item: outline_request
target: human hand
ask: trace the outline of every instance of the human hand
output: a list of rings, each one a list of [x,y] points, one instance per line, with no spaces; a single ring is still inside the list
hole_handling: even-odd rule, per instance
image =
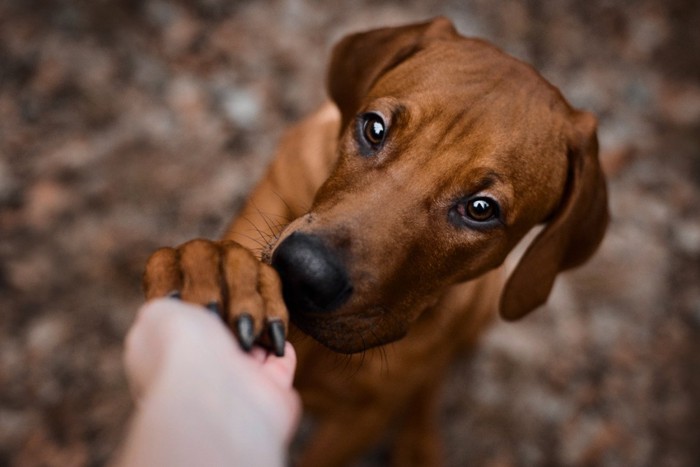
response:
[[[287,342],[284,357],[274,357],[259,347],[247,354],[242,351],[218,317],[201,307],[170,299],[160,299],[148,303],[141,309],[126,339],[125,362],[127,375],[140,409],[127,443],[123,460],[125,465],[192,465],[190,461],[200,465],[238,464],[243,465],[276,465],[284,462],[286,448],[299,416],[300,406],[298,394],[291,388],[296,361],[292,346]]]

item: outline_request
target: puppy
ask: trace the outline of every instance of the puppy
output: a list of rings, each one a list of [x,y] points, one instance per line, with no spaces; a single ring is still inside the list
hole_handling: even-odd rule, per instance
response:
[[[460,36],[448,20],[441,17],[427,23],[375,30],[346,37],[334,48],[328,74],[329,102],[286,134],[272,164],[222,241],[197,240],[155,252],[148,263],[144,280],[148,299],[176,291],[183,299],[204,305],[221,314],[246,349],[258,342],[280,353],[287,334],[300,357],[296,385],[317,426],[298,462],[304,466],[345,465],[392,429],[395,434],[393,461],[396,465],[439,465],[441,457],[435,417],[436,395],[446,370],[457,352],[473,345],[496,313],[508,320],[519,319],[546,301],[558,273],[586,262],[602,240],[608,221],[606,187],[597,156],[596,120],[591,114],[573,109],[557,90],[533,69],[483,41]],[[534,226],[544,226],[507,279],[502,266],[509,253]],[[294,219],[270,241],[260,232],[271,220]],[[349,355],[341,366],[338,354]]]

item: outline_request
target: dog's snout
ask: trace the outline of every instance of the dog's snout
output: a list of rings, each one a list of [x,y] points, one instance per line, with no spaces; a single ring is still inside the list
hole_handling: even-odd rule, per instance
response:
[[[320,237],[299,232],[293,232],[274,250],[271,263],[281,277],[284,299],[293,318],[296,313],[311,312],[329,312],[335,310],[347,300],[352,292],[352,286],[342,261],[331,249],[326,246]]]

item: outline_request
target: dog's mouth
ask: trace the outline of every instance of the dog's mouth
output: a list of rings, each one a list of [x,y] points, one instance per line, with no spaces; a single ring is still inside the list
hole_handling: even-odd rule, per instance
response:
[[[333,314],[323,314],[303,312],[289,312],[292,323],[305,333],[331,350],[339,353],[348,354],[363,352],[372,348],[392,342],[404,337],[407,331],[407,326],[403,326],[391,317],[390,311],[379,306],[364,308],[356,313],[348,312]]]

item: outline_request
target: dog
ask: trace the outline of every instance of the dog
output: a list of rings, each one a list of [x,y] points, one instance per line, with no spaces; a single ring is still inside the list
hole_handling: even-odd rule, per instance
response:
[[[530,67],[484,41],[460,36],[448,19],[438,17],[430,22],[353,34],[340,41],[333,50],[326,82],[330,101],[285,134],[272,164],[221,241],[193,240],[177,248],[161,248],[147,262],[144,283],[147,299],[170,294],[207,307],[223,317],[246,350],[258,343],[281,355],[287,336],[294,344],[300,361],[295,383],[307,411],[314,417],[316,430],[298,459],[299,465],[334,466],[347,464],[389,431],[395,434],[391,460],[397,465],[439,465],[442,457],[436,418],[437,393],[448,366],[458,352],[471,348],[498,313],[506,320],[517,320],[546,302],[558,273],[586,262],[602,241],[609,219],[605,180],[599,163],[595,116],[571,107],[560,92]],[[507,278],[503,265],[508,255],[530,230],[543,226]],[[269,239],[264,227],[292,220]]]

